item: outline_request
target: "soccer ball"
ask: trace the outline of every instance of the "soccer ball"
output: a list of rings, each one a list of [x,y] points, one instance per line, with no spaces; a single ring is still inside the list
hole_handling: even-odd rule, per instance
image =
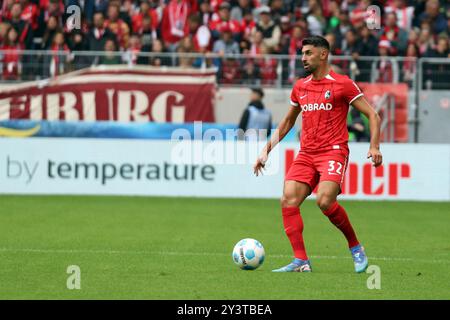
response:
[[[264,249],[262,245],[259,241],[250,238],[246,238],[239,241],[234,247],[232,256],[234,263],[242,269],[247,270],[253,270],[259,267],[264,261],[265,257],[265,253]]]

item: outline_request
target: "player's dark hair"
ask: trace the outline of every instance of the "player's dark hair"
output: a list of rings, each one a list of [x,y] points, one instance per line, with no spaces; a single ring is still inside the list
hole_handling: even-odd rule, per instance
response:
[[[319,47],[324,48],[328,50],[330,50],[330,45],[328,41],[323,37],[319,36],[312,36],[305,38],[302,42],[302,46],[309,45],[311,45],[315,47]]]

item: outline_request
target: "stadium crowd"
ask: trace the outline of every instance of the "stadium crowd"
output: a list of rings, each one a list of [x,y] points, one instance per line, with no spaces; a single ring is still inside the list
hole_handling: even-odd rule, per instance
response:
[[[47,50],[52,53],[41,57],[42,76],[53,76],[66,71],[69,62],[75,69],[94,64],[114,64],[123,63],[162,66],[199,67],[206,64],[214,64],[219,68],[221,83],[234,83],[238,78],[241,83],[273,84],[277,77],[277,60],[273,55],[283,54],[293,57],[300,53],[302,39],[309,35],[323,35],[330,42],[332,56],[350,55],[356,60],[362,56],[437,57],[449,57],[450,8],[448,1],[430,0],[409,1],[405,0],[382,0],[378,1],[360,0],[214,0],[210,1],[194,0],[83,0],[2,0],[1,4],[0,29],[2,76],[3,80],[13,80],[24,74],[36,75],[36,69],[23,67],[34,62],[31,56],[22,56],[19,50]],[[301,68],[294,58],[283,63],[283,79],[291,82],[297,76],[301,75]],[[390,65],[379,61],[375,68],[378,72],[377,81],[388,82],[393,78]],[[401,67],[404,81],[408,81],[415,73],[416,63],[407,59]],[[218,54],[210,59],[182,55],[174,59],[162,52]],[[82,56],[70,54],[79,51],[104,51],[105,55]],[[69,8],[75,4],[81,9],[80,25]],[[249,59],[240,60],[226,57],[230,54],[245,54]],[[372,4],[380,8],[380,16],[368,9]],[[362,62],[357,66],[370,69]],[[348,68],[353,66],[343,63],[341,67]],[[372,29],[367,22],[379,26]],[[139,55],[142,51],[153,55]]]

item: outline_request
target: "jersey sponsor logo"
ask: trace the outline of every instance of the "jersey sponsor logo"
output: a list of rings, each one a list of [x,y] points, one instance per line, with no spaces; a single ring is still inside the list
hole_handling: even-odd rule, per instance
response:
[[[332,109],[333,107],[334,106],[330,103],[308,103],[310,104],[305,104],[301,105],[301,109],[303,112],[312,111],[318,111],[323,110],[328,111]]]

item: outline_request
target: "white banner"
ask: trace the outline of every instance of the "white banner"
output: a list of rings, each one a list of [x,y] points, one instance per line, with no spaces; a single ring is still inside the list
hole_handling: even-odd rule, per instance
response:
[[[0,194],[66,194],[121,195],[186,196],[208,197],[280,198],[286,169],[293,161],[298,151],[298,143],[283,143],[272,152],[266,175],[255,178],[252,171],[252,165],[258,152],[263,147],[239,142],[181,143],[166,141],[113,139],[5,138],[0,140]],[[350,161],[341,198],[350,199],[374,199],[450,201],[450,145],[412,144],[382,144],[384,165],[378,169],[374,169],[366,158],[368,144],[350,144]]]

